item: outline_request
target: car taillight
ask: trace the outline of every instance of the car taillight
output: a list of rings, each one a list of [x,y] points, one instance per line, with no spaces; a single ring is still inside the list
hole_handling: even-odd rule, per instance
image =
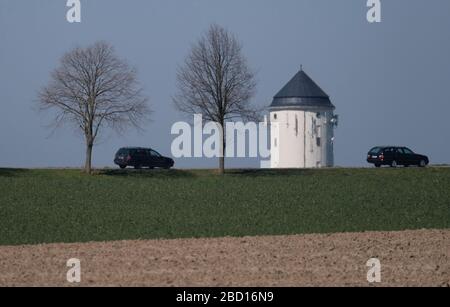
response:
[[[384,155],[381,155],[379,156],[382,162],[384,159]]]

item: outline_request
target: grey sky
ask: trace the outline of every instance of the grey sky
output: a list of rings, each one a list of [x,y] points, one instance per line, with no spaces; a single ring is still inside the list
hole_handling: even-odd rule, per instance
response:
[[[244,44],[244,51],[252,67],[258,71],[258,92],[254,100],[259,105],[269,105],[273,96],[298,70],[301,63],[309,75],[330,95],[340,117],[340,125],[336,132],[335,156],[337,166],[364,166],[365,154],[372,145],[400,144],[429,155],[433,163],[450,163],[450,106],[448,92],[450,84],[450,0],[382,0],[382,24],[369,24],[366,19],[366,0],[159,0],[82,0],[82,24],[69,24],[66,20],[66,0],[0,0],[0,167],[81,166],[84,158],[83,139],[69,129],[60,129],[52,135],[46,125],[49,119],[34,111],[36,93],[48,80],[50,71],[55,68],[61,55],[75,46],[84,46],[102,39],[113,44],[118,54],[138,69],[140,78],[154,110],[153,119],[141,133],[131,131],[122,136],[107,133],[94,150],[94,165],[99,166],[112,165],[113,154],[122,145],[152,146],[164,154],[170,154],[172,123],[186,117],[173,109],[170,98],[175,92],[175,69],[183,60],[193,42],[214,22],[234,32]],[[216,159],[185,160],[177,161],[179,167],[216,167]],[[231,166],[250,167],[258,166],[257,160],[230,160]]]

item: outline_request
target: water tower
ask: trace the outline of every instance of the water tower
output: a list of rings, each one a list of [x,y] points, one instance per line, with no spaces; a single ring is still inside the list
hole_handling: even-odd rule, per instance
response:
[[[330,98],[302,69],[275,95],[270,108],[271,154],[271,168],[311,168],[330,167],[334,166],[333,144],[334,140],[334,130],[338,122],[338,117],[334,114],[335,106],[331,103]]]

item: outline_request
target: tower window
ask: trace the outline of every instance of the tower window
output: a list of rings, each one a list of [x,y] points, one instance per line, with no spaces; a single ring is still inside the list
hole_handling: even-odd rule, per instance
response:
[[[275,112],[274,117],[274,119],[277,120],[277,114]]]
[[[321,145],[321,138],[319,137],[317,137],[316,140],[317,147],[320,147]]]

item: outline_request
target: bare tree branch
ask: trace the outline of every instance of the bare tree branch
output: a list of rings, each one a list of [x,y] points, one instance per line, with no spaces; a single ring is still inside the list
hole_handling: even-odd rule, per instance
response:
[[[192,48],[183,65],[177,69],[177,84],[178,92],[172,100],[178,110],[190,114],[202,114],[206,120],[217,122],[224,127],[225,121],[239,118],[243,120],[257,120],[260,112],[250,104],[250,100],[254,96],[256,87],[255,75],[248,65],[246,59],[242,53],[242,46],[238,41],[236,37],[223,28],[217,25],[211,25],[208,31]],[[224,173],[224,158],[220,158],[219,165],[219,172]],[[222,132],[222,154],[225,149],[225,134]]]
[[[59,67],[52,72],[50,83],[39,92],[40,110],[56,110],[54,121],[58,125],[65,123],[73,123],[82,130],[86,141],[86,161],[85,168],[86,172],[91,173],[92,149],[102,128],[110,128],[120,132],[130,126],[139,128],[141,123],[150,113],[147,103],[147,98],[143,96],[142,91],[137,80],[136,71],[125,62],[117,57],[112,46],[102,41],[86,48],[77,48],[69,52],[62,57]]]

